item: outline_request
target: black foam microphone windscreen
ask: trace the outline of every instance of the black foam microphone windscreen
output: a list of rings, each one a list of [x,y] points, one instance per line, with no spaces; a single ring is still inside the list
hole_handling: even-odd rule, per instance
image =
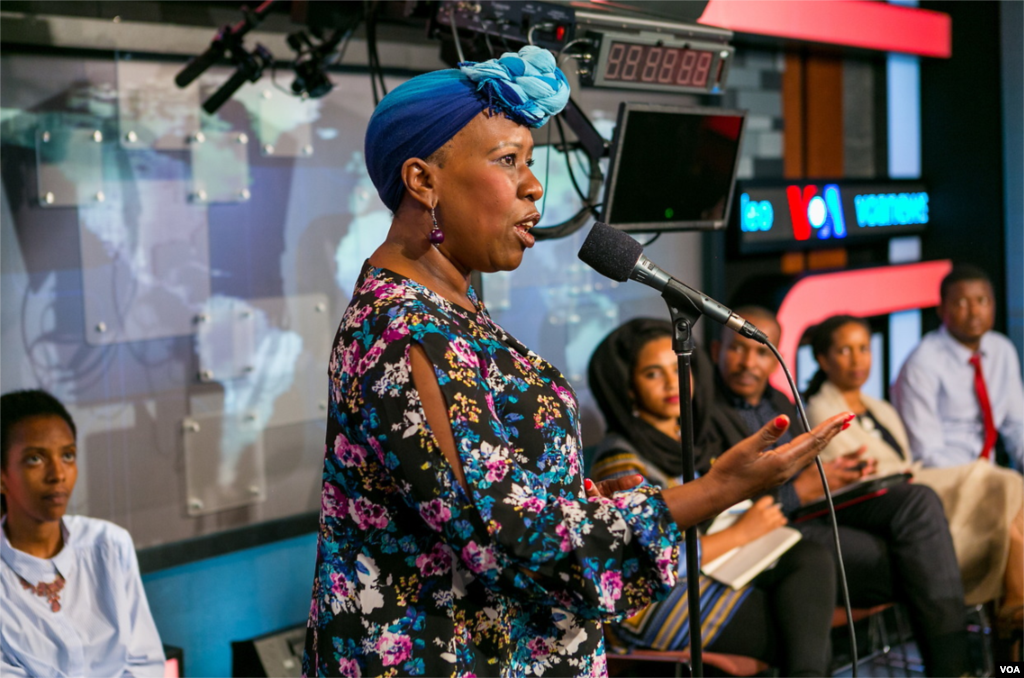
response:
[[[578,257],[602,275],[621,282],[627,281],[643,251],[643,246],[624,232],[613,228],[602,222],[595,222],[579,252]]]

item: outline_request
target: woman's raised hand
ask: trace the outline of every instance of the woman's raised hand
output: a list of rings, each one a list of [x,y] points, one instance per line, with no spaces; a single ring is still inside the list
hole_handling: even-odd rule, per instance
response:
[[[778,417],[753,435],[740,442],[718,458],[709,473],[693,482],[675,486],[662,491],[662,496],[674,521],[684,529],[708,519],[740,501],[757,495],[770,488],[785,482],[813,460],[855,416],[847,412],[833,417],[787,444],[768,451],[764,450],[777,442],[790,425],[789,419],[785,416]],[[610,497],[614,492],[631,489],[640,483],[641,476],[636,475],[599,483],[585,482],[587,498]]]
[[[831,417],[807,433],[800,435],[791,442],[768,451],[764,449],[776,442],[791,425],[787,416],[779,416],[756,433],[737,444],[717,459],[706,477],[716,493],[720,492],[731,504],[783,483],[810,463],[854,417],[853,413],[846,412]]]

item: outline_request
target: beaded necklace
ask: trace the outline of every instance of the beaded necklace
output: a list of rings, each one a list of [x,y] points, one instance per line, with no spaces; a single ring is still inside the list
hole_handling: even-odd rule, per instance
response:
[[[32,592],[36,595],[47,598],[51,611],[55,613],[61,610],[60,598],[60,594],[65,584],[65,580],[62,576],[58,574],[57,579],[49,583],[45,583],[41,582],[33,586],[18,574],[18,578],[23,588]]]

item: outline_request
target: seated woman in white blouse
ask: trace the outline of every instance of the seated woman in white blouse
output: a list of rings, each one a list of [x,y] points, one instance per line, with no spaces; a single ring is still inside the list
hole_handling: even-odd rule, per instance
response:
[[[77,478],[75,424],[65,408],[51,395],[37,390],[8,393],[0,397],[0,480],[4,506],[0,547],[0,609],[4,621],[0,633],[0,674],[7,676],[163,676],[165,660],[162,647],[144,592],[133,544],[127,531],[107,521],[79,516],[64,516]]]

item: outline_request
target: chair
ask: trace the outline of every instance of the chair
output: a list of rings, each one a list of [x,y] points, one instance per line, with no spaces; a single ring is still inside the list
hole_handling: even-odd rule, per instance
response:
[[[637,648],[630,648],[617,636],[609,625],[605,625],[604,630],[610,676],[616,674],[634,662],[671,664],[675,666],[675,676],[682,677],[686,668],[686,675],[690,675],[691,657],[689,650],[674,651]],[[723,654],[704,651],[702,655],[703,664],[714,667],[733,676],[752,676],[766,672],[770,667],[762,661],[741,655]]]
[[[689,650],[679,651],[664,651],[644,649],[634,649],[619,653],[617,649],[609,648],[608,659],[610,676],[616,674],[611,670],[619,665],[635,662],[674,664],[675,668],[675,677],[680,678],[685,675],[690,675],[690,654]],[[746,656],[716,653],[704,651],[701,656],[704,665],[714,667],[733,676],[753,676],[767,672],[770,667],[762,661]]]
[[[910,669],[924,673],[924,666],[907,652],[903,641],[907,638],[905,618],[899,605],[887,604],[870,608],[853,610],[854,622],[870,617],[868,633],[873,637],[868,646],[875,649],[877,640],[881,642],[881,647],[860,659],[868,659],[882,655],[890,676],[894,666],[902,668],[905,675],[910,675]],[[967,606],[967,631],[972,641],[971,654],[976,669],[981,672],[977,675],[990,676],[995,674],[995,663],[993,638],[994,632],[991,621],[991,602]],[[892,607],[897,627],[899,651],[893,651],[886,629],[883,612]],[[845,609],[837,607],[834,612],[832,628],[846,626]],[[849,669],[849,665],[836,670]]]
[[[868,619],[868,652],[863,656],[858,656],[858,663],[881,656],[889,676],[891,676],[894,666],[892,654],[893,648],[884,619],[886,610],[893,609],[897,627],[897,641],[900,648],[899,658],[905,676],[910,676],[910,666],[903,644],[904,633],[902,617],[899,607],[894,603],[888,603],[866,608],[855,608],[851,610],[854,623]],[[847,623],[845,607],[835,607],[831,627],[835,629],[845,627]],[[833,667],[833,674],[850,669],[853,664],[846,664],[838,667]]]
[[[980,648],[975,645],[972,648],[972,654],[976,658],[980,658],[982,666],[982,675],[989,676],[994,675],[996,671],[995,664],[995,649],[993,641],[994,632],[989,609],[994,603],[990,600],[989,602],[968,606],[967,611],[968,625],[967,630],[971,640],[977,642]]]

